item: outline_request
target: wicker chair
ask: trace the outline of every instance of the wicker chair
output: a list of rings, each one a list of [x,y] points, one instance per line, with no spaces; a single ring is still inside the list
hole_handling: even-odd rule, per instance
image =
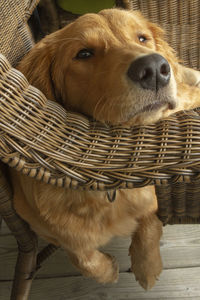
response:
[[[0,52],[6,56],[0,55],[0,156],[2,162],[36,179],[58,186],[76,189],[107,190],[110,198],[111,191],[122,188],[131,188],[154,184],[157,192],[159,209],[158,215],[164,224],[187,223],[199,223],[200,219],[200,162],[200,109],[187,112],[181,112],[154,125],[135,127],[130,129],[119,127],[108,127],[78,114],[67,112],[57,104],[46,99],[42,93],[30,85],[21,73],[11,67],[32,47],[33,43],[30,37],[27,21],[39,0],[31,1],[28,9],[22,2],[19,7],[14,0],[10,0],[1,5],[0,15],[2,22]],[[161,24],[169,34],[168,39],[183,60],[185,64],[198,69],[200,62],[199,16],[200,6],[198,0],[185,0],[181,1],[171,0],[134,0],[132,1],[116,1],[116,4],[127,8],[140,9],[153,21]],[[0,214],[6,222],[18,242],[19,252],[12,292],[11,299],[27,300],[34,274],[43,260],[56,250],[55,246],[49,245],[38,254],[36,235],[30,230],[28,226],[15,212],[12,206],[12,191],[7,178],[5,165],[2,164],[0,175]],[[12,14],[9,7],[13,8]]]

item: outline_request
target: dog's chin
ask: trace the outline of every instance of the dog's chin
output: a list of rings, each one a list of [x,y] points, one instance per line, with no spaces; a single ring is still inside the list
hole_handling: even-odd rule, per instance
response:
[[[177,104],[178,104],[176,99],[172,98],[168,98],[167,100],[151,102],[151,103],[144,105],[140,107],[137,107],[137,111],[135,106],[127,106],[123,111],[123,113],[118,113],[118,111],[117,111],[111,115],[113,116],[109,116],[109,118],[105,118],[105,115],[101,116],[100,114],[97,118],[97,116],[93,116],[95,119],[105,124],[107,124],[113,126],[120,126],[129,127],[137,125],[144,125],[153,124],[162,119],[172,114],[176,111]]]
[[[137,111],[130,111],[127,115],[125,120],[121,120],[121,125],[126,126],[142,125],[146,125],[155,123],[161,119],[173,113],[173,112],[176,108],[177,104],[175,100],[173,99],[169,99],[171,100],[166,100],[158,102],[151,103],[146,105],[142,107]]]

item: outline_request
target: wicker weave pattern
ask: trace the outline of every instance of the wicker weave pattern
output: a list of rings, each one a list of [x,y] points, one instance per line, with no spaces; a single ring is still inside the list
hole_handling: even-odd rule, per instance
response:
[[[56,103],[46,100],[42,93],[30,86],[22,74],[11,67],[1,55],[0,63],[1,67],[0,80],[1,112],[2,120],[0,127],[3,131],[1,135],[1,145],[0,154],[3,161],[30,176],[59,186],[76,188],[81,186],[87,189],[99,189],[130,188],[157,183],[161,180],[176,182],[180,180],[188,182],[199,179],[196,175],[200,166],[200,138],[199,134],[200,126],[199,111],[186,113],[182,112],[155,125],[125,129],[121,127],[107,127],[97,122],[88,119],[80,115],[67,112]],[[16,112],[19,113],[16,119]]]
[[[18,0],[7,0],[1,5],[0,16],[0,52],[6,56],[10,63],[14,65],[32,48],[34,43],[31,37],[30,31],[28,26],[27,21],[31,15],[32,12],[40,0],[28,0],[24,1]]]

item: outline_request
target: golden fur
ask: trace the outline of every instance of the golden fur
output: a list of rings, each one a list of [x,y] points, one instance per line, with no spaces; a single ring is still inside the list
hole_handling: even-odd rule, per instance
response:
[[[81,17],[66,27],[46,37],[36,45],[20,63],[19,68],[33,85],[39,88],[50,99],[61,102],[68,109],[86,114],[106,123],[128,126],[136,124],[147,124],[158,120],[178,110],[192,108],[198,106],[200,101],[200,88],[191,85],[198,85],[200,77],[198,72],[183,67],[179,64],[174,52],[164,40],[162,29],[146,20],[140,13],[115,9],[108,9],[96,14],[88,14]],[[157,202],[154,187],[150,186],[131,190],[117,190],[115,202],[111,203],[107,200],[106,192],[98,191],[85,191],[67,190],[51,186],[34,180],[11,170],[14,189],[14,202],[17,212],[29,223],[33,230],[45,239],[65,249],[75,265],[80,269],[83,274],[104,283],[117,281],[118,275],[118,266],[114,258],[99,251],[98,248],[106,243],[114,236],[132,236],[132,242],[129,250],[131,258],[131,268],[140,284],[146,289],[151,288],[162,269],[162,265],[159,248],[159,242],[162,232],[162,225],[156,216]],[[131,63],[137,58],[157,52],[167,59],[171,68],[171,77],[168,85],[162,88],[156,93],[150,90],[146,90],[135,84],[127,77],[127,71]],[[93,51],[92,56],[86,59],[77,59],[77,54],[82,49],[88,49]],[[152,101],[163,101],[163,105],[158,109],[144,109]],[[138,36],[146,36],[146,41],[139,40]]]

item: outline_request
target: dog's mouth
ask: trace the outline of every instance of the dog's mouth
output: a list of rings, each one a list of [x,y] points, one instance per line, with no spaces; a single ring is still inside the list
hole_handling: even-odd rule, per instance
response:
[[[148,115],[148,113],[152,115],[153,114],[159,111],[163,111],[164,112],[168,110],[173,110],[175,109],[177,104],[175,100],[173,99],[165,99],[161,101],[154,101],[148,104],[147,104],[140,108],[136,111],[135,110],[131,111],[130,112],[127,117],[127,120],[124,122],[128,122],[135,119],[136,118],[145,114],[145,119]]]
[[[145,112],[149,112],[158,110],[165,106],[166,106],[166,109],[172,110],[176,108],[176,103],[175,101],[171,99],[171,100],[160,101],[160,102],[158,101],[151,103],[143,107],[140,111],[135,114],[137,114]]]

